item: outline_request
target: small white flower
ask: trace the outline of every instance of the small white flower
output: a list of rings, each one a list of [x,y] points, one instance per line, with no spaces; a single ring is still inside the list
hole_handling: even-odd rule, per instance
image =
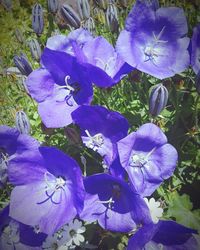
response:
[[[65,238],[68,236],[64,233],[63,233],[62,229],[60,230],[51,236],[48,236],[45,241],[44,243],[43,241],[42,249],[55,250],[65,250],[69,248],[64,244],[70,240],[70,238]]]
[[[161,218],[163,213],[163,209],[159,206],[161,206],[160,202],[157,201],[157,203],[154,198],[150,198],[150,200],[149,200],[146,198],[144,198],[144,200],[146,203],[150,211],[150,213],[152,220],[154,224],[158,223],[159,219],[160,218]]]
[[[86,230],[84,226],[82,226],[82,222],[77,219],[73,220],[75,221],[72,221],[63,227],[63,231],[64,230],[63,234],[66,234],[66,238],[69,238],[68,242],[64,244],[67,246],[72,246],[72,244],[74,244],[78,246],[85,240],[83,235],[81,234],[85,232],[85,230]]]

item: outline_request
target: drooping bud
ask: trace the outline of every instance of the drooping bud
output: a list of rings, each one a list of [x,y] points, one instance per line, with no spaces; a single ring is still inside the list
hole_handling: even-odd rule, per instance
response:
[[[168,99],[168,91],[165,86],[161,83],[153,87],[153,89],[151,91],[149,101],[149,111],[152,116],[156,116],[160,114],[160,113],[165,107],[167,103]]]
[[[38,35],[42,34],[44,27],[43,10],[41,5],[39,4],[35,4],[32,9],[32,27],[35,33]]]
[[[25,112],[21,110],[19,111],[17,111],[16,114],[15,124],[17,129],[18,129],[21,134],[30,134],[30,131],[31,129],[29,120]]]
[[[38,61],[40,60],[41,54],[41,49],[40,45],[37,40],[38,39],[31,39],[28,43],[30,50],[31,54],[33,58],[34,59]]]
[[[22,74],[23,75],[27,76],[33,71],[31,66],[25,54],[21,53],[20,56],[16,55],[15,57],[14,55],[14,61],[15,65],[19,70]]]
[[[107,9],[106,12],[106,20],[107,24],[111,31],[112,32],[118,32],[119,28],[118,17],[118,11],[116,6],[114,6],[116,5],[112,3],[110,4],[109,4]]]
[[[196,89],[199,95],[200,93],[200,70],[196,76],[195,81],[195,83]]]
[[[81,24],[81,20],[79,16],[71,6],[67,4],[63,4],[61,8],[61,14],[65,21],[68,22],[69,22],[70,25],[75,28],[79,28]]]
[[[5,7],[6,10],[10,11],[12,7],[12,0],[1,0],[1,4]]]
[[[67,138],[69,142],[69,144],[74,145],[81,144],[81,140],[82,142],[80,135],[75,128],[66,127],[64,130],[65,135]]]
[[[95,23],[93,18],[91,17],[86,20],[85,21],[83,24],[83,28],[89,31],[90,33],[95,34]]]
[[[105,10],[107,8],[108,4],[108,0],[96,0],[96,2],[99,6],[101,8]]]
[[[82,20],[88,19],[90,16],[90,6],[88,0],[77,0],[78,11],[80,16]]]
[[[57,12],[58,8],[59,5],[58,0],[47,0],[48,11],[51,13],[55,14]]]
[[[15,35],[17,40],[21,43],[25,42],[24,41],[24,37],[22,31],[18,28],[16,28],[15,31]]]

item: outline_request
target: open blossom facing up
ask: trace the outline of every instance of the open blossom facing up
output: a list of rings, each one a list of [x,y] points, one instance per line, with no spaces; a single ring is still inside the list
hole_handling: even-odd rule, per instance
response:
[[[10,217],[22,223],[32,226],[37,226],[42,233],[52,234],[65,224],[72,220],[83,209],[84,191],[81,172],[77,163],[71,158],[55,148],[45,147],[40,147],[39,150],[31,151],[25,153],[19,157],[17,157],[13,160],[9,170],[9,174],[10,182],[16,186],[11,193],[10,210]]]
[[[143,196],[148,196],[152,194],[161,183],[172,175],[174,170],[176,166],[178,156],[176,149],[172,145],[167,143],[167,139],[166,137],[159,127],[151,123],[143,124],[136,132],[133,132],[118,142],[118,148],[119,156],[122,167],[124,167],[128,174],[130,180],[135,189]]]
[[[102,228],[113,231],[122,232],[128,232],[136,228],[140,224],[145,224],[151,222],[149,210],[144,200],[135,192],[130,188],[126,182],[120,179],[107,174],[97,174],[88,177],[84,179],[84,184],[86,192],[86,197],[84,203],[84,208],[81,214],[80,213],[80,218],[86,221],[91,222],[98,220],[98,222]]]
[[[127,250],[148,250],[152,249],[159,250],[195,250],[199,249],[197,240],[194,238],[193,234],[197,234],[197,231],[183,226],[173,221],[167,221],[161,220],[156,224],[152,223],[145,225],[136,232],[129,240]]]
[[[156,223],[154,224],[158,223],[159,219],[160,218],[161,218],[163,213],[163,209],[159,206],[161,205],[160,202],[156,201],[155,200],[154,198],[150,198],[149,200],[146,198],[144,198],[145,201],[148,207],[149,207],[150,213],[153,223]]]
[[[193,29],[193,33],[191,41],[192,46],[191,57],[191,65],[193,69],[196,74],[200,73],[200,24],[197,25],[199,26],[197,26]]]
[[[155,0],[151,1],[145,1],[137,0],[126,20],[125,29],[120,34],[117,41],[117,51],[122,56],[123,60],[132,66],[142,71],[160,79],[162,79],[173,76],[177,73],[184,71],[189,65],[189,55],[188,48],[190,39],[186,35],[188,31],[186,18],[182,9],[176,7],[158,8],[158,1]]]
[[[39,143],[35,139],[28,135],[22,134],[15,128],[13,128],[6,126],[0,126],[0,187],[4,185],[7,181],[8,175],[7,173],[9,165],[9,162],[13,159],[18,155],[22,154],[23,152],[27,150],[31,150],[39,147]]]
[[[118,141],[127,135],[129,125],[126,119],[119,112],[111,111],[101,106],[89,106],[83,105],[76,110],[72,113],[72,117],[75,124],[79,126],[81,130],[81,135],[83,142],[87,147],[92,149],[100,154],[105,160],[108,165],[115,159],[116,153],[116,142]]]

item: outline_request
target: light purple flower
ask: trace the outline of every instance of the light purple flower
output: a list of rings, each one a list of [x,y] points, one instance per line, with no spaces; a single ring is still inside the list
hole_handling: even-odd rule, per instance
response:
[[[28,135],[22,134],[15,128],[8,127],[8,126],[3,125],[1,126],[0,127],[0,187],[2,187],[7,181],[8,175],[7,173],[10,161],[16,157],[16,156],[21,154],[27,150],[31,150],[35,149],[39,147],[39,142],[35,140],[35,139]]]
[[[191,65],[195,73],[198,74],[200,71],[200,24],[194,28],[193,31],[193,35],[191,41],[192,48],[191,55]]]
[[[198,250],[198,244],[193,235],[197,233],[197,231],[186,227],[173,221],[164,221],[160,220],[156,225],[152,223],[145,225],[136,232],[129,240],[127,250],[140,250],[153,249],[158,250],[162,249],[167,250]]]
[[[48,234],[52,234],[62,226],[70,221],[79,213],[80,213],[83,207],[84,191],[81,172],[77,163],[71,158],[55,148],[45,147],[40,147],[39,150],[28,151],[20,156],[12,160],[9,170],[9,174],[10,182],[16,186],[11,193],[10,210],[9,216],[20,222],[34,227],[37,226],[41,232]]]
[[[122,180],[107,174],[97,174],[88,177],[84,179],[84,184],[86,192],[86,197],[84,203],[84,208],[80,216],[81,219],[91,222],[98,220],[100,226],[107,230],[115,231],[120,232],[128,232],[136,228],[138,224],[143,224],[151,222],[149,210],[146,204],[142,198],[135,192],[130,188],[126,182]]]
[[[159,127],[151,123],[143,124],[136,132],[133,132],[123,139],[118,142],[118,149],[120,161],[122,166],[127,171],[130,180],[135,189],[143,196],[148,196],[152,194],[155,190],[163,181],[171,176],[176,166],[178,156],[176,149],[172,145],[167,143],[167,139],[166,137]]]
[[[72,113],[72,117],[75,124],[79,126],[81,130],[81,135],[83,142],[87,147],[92,149],[100,154],[104,159],[109,166],[114,159],[115,159],[117,151],[116,150],[116,142],[118,141],[127,135],[129,125],[127,121],[119,112],[111,111],[101,106],[89,106],[83,105],[76,110]]]
[[[177,73],[184,71],[189,65],[189,55],[188,48],[190,39],[186,35],[188,31],[186,18],[182,9],[176,7],[158,8],[158,1],[143,1],[137,0],[126,20],[125,29],[121,32],[117,41],[117,46],[116,46],[118,53],[122,56],[123,60],[132,66],[142,71],[160,79],[174,76]]]
[[[92,101],[93,91],[92,85],[87,75],[87,69],[83,65],[78,63],[75,57],[68,54],[64,52],[56,51],[46,48],[43,53],[41,58],[43,67],[32,72],[27,79],[26,84],[31,95],[38,103],[38,111],[46,127],[58,128],[66,126],[72,123],[71,113],[80,105],[84,104],[88,104]]]

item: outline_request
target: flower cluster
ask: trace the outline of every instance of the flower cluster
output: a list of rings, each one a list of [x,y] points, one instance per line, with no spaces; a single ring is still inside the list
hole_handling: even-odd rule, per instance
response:
[[[26,80],[26,84],[29,94],[38,104],[38,111],[43,122],[47,128],[61,128],[73,124],[80,133],[82,144],[100,156],[103,163],[104,171],[84,177],[77,161],[57,148],[43,145],[29,135],[17,129],[6,126],[0,126],[0,183],[2,188],[8,183],[13,185],[9,204],[0,214],[1,221],[0,228],[0,249],[60,249],[73,249],[84,244],[85,223],[89,224],[97,221],[100,227],[109,231],[134,234],[130,237],[127,250],[153,249],[187,249],[196,248],[196,242],[193,235],[197,232],[172,221],[162,220],[163,207],[151,197],[156,189],[167,179],[171,177],[175,170],[178,158],[178,154],[174,146],[169,143],[165,134],[154,122],[142,124],[136,131],[132,131],[126,118],[120,113],[98,105],[91,105],[93,97],[93,84],[101,88],[111,87],[116,84],[127,74],[136,68],[160,79],[170,77],[185,70],[189,66],[190,60],[188,46],[190,41],[187,35],[187,23],[183,10],[175,7],[167,8],[159,8],[157,0],[143,1],[138,0],[130,12],[125,23],[125,28],[120,34],[115,48],[102,36],[95,37],[83,28],[79,28],[69,33],[68,36],[58,35],[49,38],[41,56],[40,68],[30,72]],[[199,28],[195,28],[192,42],[192,53],[191,62],[195,72],[199,71],[199,32]],[[33,14],[38,18],[32,25],[36,28],[40,19],[37,12],[41,12],[40,5],[35,5]],[[65,6],[65,15],[69,14],[69,8]],[[38,28],[36,33],[40,34],[43,30]],[[82,157],[85,167],[87,163]],[[53,8],[49,2],[49,8]]]

